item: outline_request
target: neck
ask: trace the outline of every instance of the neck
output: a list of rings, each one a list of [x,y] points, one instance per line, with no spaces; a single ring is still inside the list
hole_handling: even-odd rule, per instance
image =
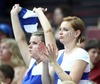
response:
[[[69,52],[73,51],[73,49],[77,47],[76,43],[77,42],[73,41],[69,43],[67,43],[64,45],[65,51],[65,52]]]
[[[38,64],[42,61],[41,60],[40,58],[36,60],[36,64]]]
[[[78,47],[75,45],[74,46],[68,47],[69,46],[65,47],[65,51],[66,53],[70,53],[76,48]]]

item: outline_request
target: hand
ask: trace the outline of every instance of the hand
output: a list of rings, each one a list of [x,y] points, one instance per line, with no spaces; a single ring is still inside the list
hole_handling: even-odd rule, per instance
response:
[[[39,56],[42,61],[46,63],[48,60],[46,54],[46,47],[44,43],[45,42],[39,42],[38,44],[38,48]]]
[[[9,13],[16,15],[14,14],[18,14],[21,10],[21,6],[20,8],[19,4],[15,4],[12,8],[11,12]]]
[[[48,46],[47,48],[43,42],[39,42],[38,47],[38,51],[40,55],[39,55],[41,60],[44,62],[48,62],[49,61],[51,63],[55,63],[56,61],[56,57],[57,59],[56,52],[57,54],[56,50],[53,45],[48,44]]]
[[[57,53],[56,48],[55,50],[53,43],[52,45],[48,44],[47,50],[47,54],[46,55],[48,58],[50,63],[56,63],[56,61],[57,55],[56,57]]]
[[[34,7],[33,10],[33,12],[41,11],[46,12],[47,10],[47,8],[38,7],[40,8],[38,8]]]

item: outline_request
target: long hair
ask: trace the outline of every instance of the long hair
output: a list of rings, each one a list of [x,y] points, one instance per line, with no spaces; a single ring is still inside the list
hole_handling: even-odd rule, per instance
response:
[[[13,67],[16,66],[20,65],[24,65],[25,64],[23,60],[19,49],[17,44],[15,40],[10,38],[6,38],[6,39],[1,40],[1,43],[6,43],[9,49],[9,50],[12,54],[10,61],[11,61]]]

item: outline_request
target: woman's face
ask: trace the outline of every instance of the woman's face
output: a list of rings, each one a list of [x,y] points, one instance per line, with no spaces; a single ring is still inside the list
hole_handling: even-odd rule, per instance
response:
[[[97,48],[93,48],[88,51],[90,58],[93,64],[94,62],[94,64],[97,63],[99,60],[100,62],[100,50]]]
[[[38,59],[39,58],[38,53],[38,44],[41,40],[41,36],[31,36],[29,43],[29,50],[31,55],[34,59]]]
[[[0,44],[0,60],[4,61],[5,62],[9,60],[10,60],[12,54],[11,53],[9,50],[9,49],[8,45],[4,42]]]
[[[60,28],[59,29],[59,38],[61,43],[66,44],[67,42],[67,44],[71,42],[75,39],[75,33],[76,33],[69,22],[63,21],[61,24]]]

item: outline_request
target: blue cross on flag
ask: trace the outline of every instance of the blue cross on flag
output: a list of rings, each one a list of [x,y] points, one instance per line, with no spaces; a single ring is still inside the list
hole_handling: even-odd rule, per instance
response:
[[[20,14],[18,15],[21,26],[24,31],[25,32],[29,33],[33,33],[33,32],[37,31],[38,22],[38,18],[36,14],[36,13],[33,12],[33,11],[23,8],[20,9],[22,10],[18,13]]]

